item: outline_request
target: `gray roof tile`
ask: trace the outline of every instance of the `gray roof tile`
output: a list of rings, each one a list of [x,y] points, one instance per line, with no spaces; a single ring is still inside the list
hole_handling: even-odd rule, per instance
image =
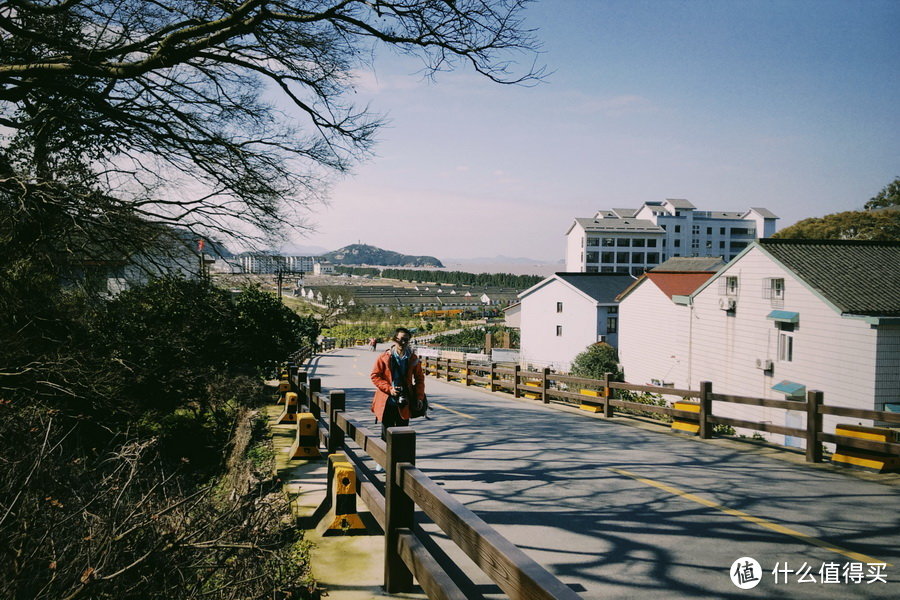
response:
[[[787,240],[766,238],[757,241],[761,248],[790,270],[844,313],[871,316],[900,316],[900,242],[845,241],[841,240]]]
[[[616,297],[636,280],[635,278],[625,274],[603,273],[557,272],[556,276],[585,293],[600,303],[617,303]]]

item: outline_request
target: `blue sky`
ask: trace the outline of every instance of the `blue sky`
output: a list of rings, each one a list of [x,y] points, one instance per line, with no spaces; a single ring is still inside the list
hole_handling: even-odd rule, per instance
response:
[[[295,243],[333,249],[358,241],[409,254],[429,254],[443,259],[503,255],[555,261],[563,256],[565,233],[575,217],[589,217],[601,208],[636,207],[648,199],[687,198],[701,210],[740,210],[757,205],[779,214],[782,227],[808,217],[859,208],[900,173],[900,1],[795,1],[553,0],[530,5],[524,17],[544,47],[540,59],[552,73],[541,84],[531,87],[497,85],[464,68],[423,81],[416,60],[385,53],[377,58],[374,72],[359,72],[354,97],[388,119],[372,158],[333,186],[328,207],[315,207],[310,217],[317,230]]]

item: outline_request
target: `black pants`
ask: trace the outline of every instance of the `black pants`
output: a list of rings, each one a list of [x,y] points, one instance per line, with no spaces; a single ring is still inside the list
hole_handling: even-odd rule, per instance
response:
[[[386,432],[389,427],[405,426],[409,426],[409,420],[401,417],[399,410],[393,397],[389,397],[386,402],[382,420],[382,428],[381,439],[386,441]]]

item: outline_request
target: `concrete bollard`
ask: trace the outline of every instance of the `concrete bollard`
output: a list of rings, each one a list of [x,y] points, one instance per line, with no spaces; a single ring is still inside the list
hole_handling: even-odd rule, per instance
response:
[[[326,518],[326,525],[321,531],[321,535],[342,535],[365,533],[366,528],[356,509],[356,491],[357,481],[354,466],[341,454],[330,455],[333,476],[332,481],[332,509]]]
[[[277,424],[295,423],[297,419],[296,415],[298,408],[298,395],[294,392],[287,392],[284,396],[284,401],[285,407],[278,419]]]
[[[319,436],[318,435],[318,424],[316,418],[310,413],[300,413],[295,415],[297,424],[295,440],[290,450],[290,458],[317,458],[321,456],[318,447]]]

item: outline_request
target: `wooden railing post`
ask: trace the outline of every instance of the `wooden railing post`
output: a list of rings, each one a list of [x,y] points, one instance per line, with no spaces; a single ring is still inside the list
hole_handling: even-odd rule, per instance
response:
[[[548,377],[550,370],[549,366],[542,369],[541,390],[541,397],[543,404],[549,404],[549,398],[547,394],[548,384]]]
[[[708,420],[712,413],[712,402],[711,398],[712,388],[712,382],[706,381],[702,381],[700,384],[699,398],[700,402],[699,423],[699,437],[702,439],[709,439],[712,435],[712,424]]]
[[[315,398],[315,394],[321,392],[321,378],[309,378],[308,395],[308,405],[304,412],[310,412],[318,419],[318,407]]]
[[[612,390],[610,387],[611,374],[605,372],[603,382],[603,396],[604,400],[603,405],[604,418],[610,418],[614,416],[614,412],[613,407],[610,401],[613,396]]]
[[[495,374],[497,363],[491,361],[490,365],[489,380],[490,378],[489,385],[489,389],[492,393],[496,390],[494,383],[495,378]]]
[[[470,373],[470,361],[467,357],[465,360],[465,376],[464,380],[465,382],[465,386],[470,386],[471,384]]]
[[[414,502],[406,494],[398,483],[398,465],[404,463],[415,464],[415,431],[409,427],[387,428],[386,444],[387,444],[385,499],[385,553],[384,588],[387,593],[394,593],[410,591],[413,585],[413,576],[401,558],[399,551],[399,530],[404,529],[411,529],[414,522]]]
[[[513,381],[514,385],[514,397],[519,398],[521,394],[519,389],[520,379],[521,365],[516,364],[514,367]]]
[[[298,398],[303,398],[305,393],[304,389],[306,384],[307,378],[307,373],[304,371],[300,371],[298,370],[292,380],[293,385],[295,386],[295,390],[298,395]]]
[[[819,408],[823,401],[823,392],[816,390],[811,390],[807,392],[807,422],[806,445],[806,461],[817,463],[822,462],[822,448],[817,435],[823,430],[823,418],[821,413],[819,413]]]
[[[342,390],[331,390],[329,394],[330,398],[329,407],[329,434],[327,450],[330,455],[342,449],[344,442],[344,431],[338,426],[337,419],[337,413],[345,411],[345,392]]]

